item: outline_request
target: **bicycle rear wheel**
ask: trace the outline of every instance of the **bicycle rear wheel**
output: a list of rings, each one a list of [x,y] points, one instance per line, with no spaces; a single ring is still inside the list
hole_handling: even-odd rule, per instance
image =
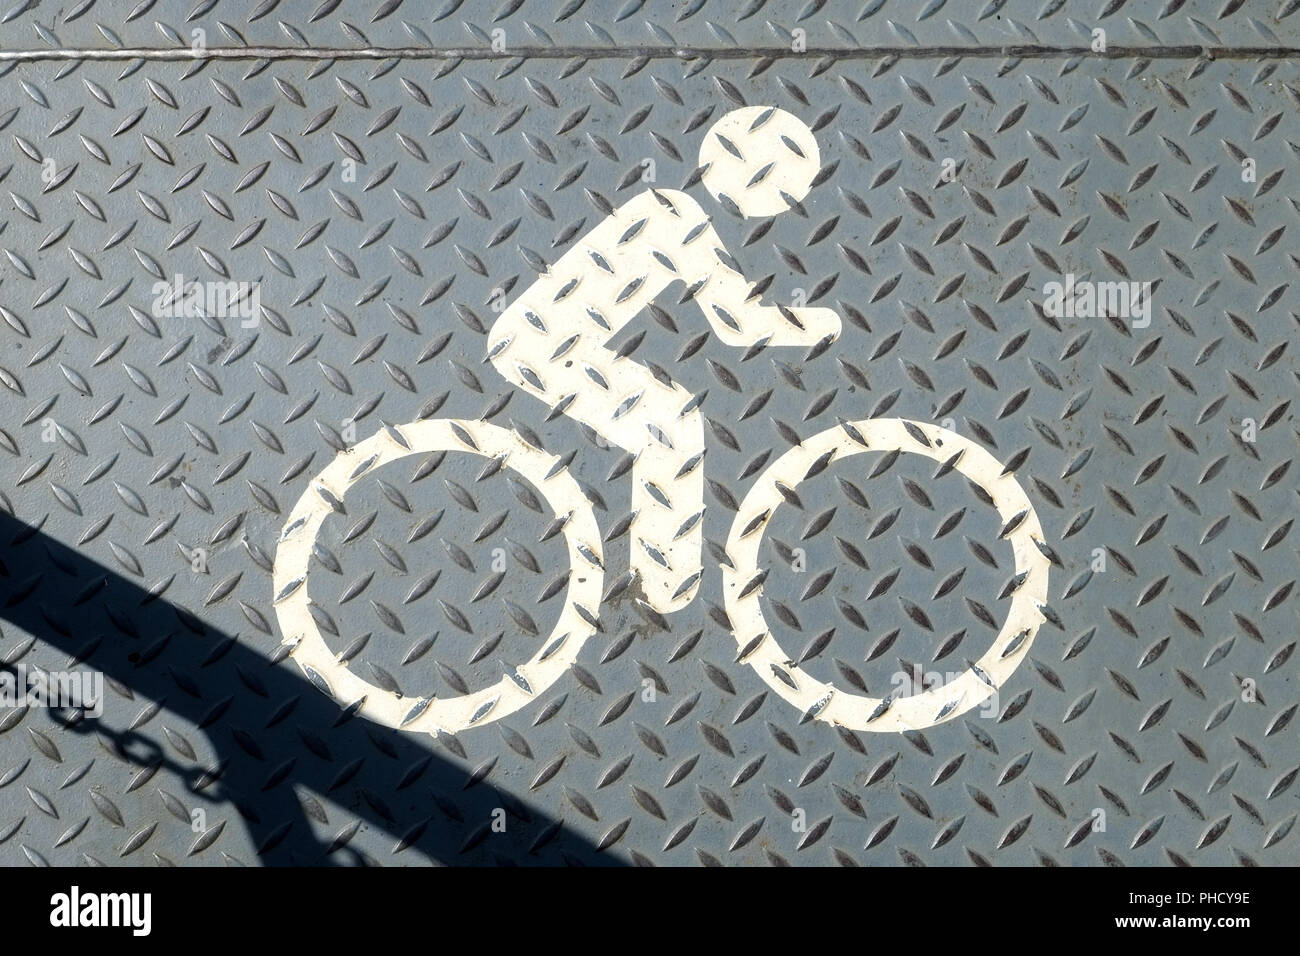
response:
[[[284,640],[294,646],[290,654],[312,683],[345,706],[363,700],[359,713],[388,727],[415,732],[452,733],[500,719],[531,702],[567,671],[595,629],[602,592],[603,571],[599,532],[593,507],[558,459],[526,443],[516,432],[480,421],[441,419],[421,421],[384,429],[342,453],[313,478],[292,511],[279,539],[273,571],[274,606]],[[324,519],[339,510],[348,489],[380,467],[409,456],[440,451],[465,452],[499,460],[530,482],[542,495],[556,515],[566,518],[563,528],[570,564],[570,574],[562,611],[551,633],[530,660],[488,687],[454,698],[408,698],[386,691],[356,675],[329,649],[312,615],[308,584],[310,557]]]
[[[952,719],[991,697],[1025,657],[1044,615],[1040,609],[1046,602],[1049,566],[1040,522],[1021,485],[988,450],[959,434],[928,423],[889,418],[845,422],[817,434],[793,448],[766,469],[741,503],[726,546],[733,566],[724,570],[724,601],[742,657],[776,694],[814,718],[862,731],[896,732],[924,728]],[[1003,536],[1013,547],[1017,576],[1024,576],[1014,594],[1006,621],[986,654],[954,680],[916,695],[879,698],[849,693],[812,677],[793,663],[766,625],[761,604],[763,574],[758,565],[762,533],[784,498],[778,485],[790,491],[825,464],[869,451],[916,453],[946,463],[986,491],[1004,522]]]

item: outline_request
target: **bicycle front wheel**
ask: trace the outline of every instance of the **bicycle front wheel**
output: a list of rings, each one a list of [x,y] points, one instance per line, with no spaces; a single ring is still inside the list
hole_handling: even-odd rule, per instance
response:
[[[782,456],[765,470],[741,504],[726,546],[733,566],[724,570],[725,604],[742,657],[777,695],[814,718],[860,731],[900,732],[928,727],[954,718],[987,700],[1010,676],[1027,653],[1044,615],[1041,608],[1046,602],[1049,564],[1039,519],[1023,488],[985,448],[954,432],[928,423],[892,418],[850,421],[816,434]],[[825,464],[869,451],[916,453],[950,465],[986,492],[1003,521],[1003,536],[1013,547],[1018,584],[1005,623],[987,653],[954,680],[916,695],[878,698],[850,693],[813,678],[793,662],[766,625],[761,604],[763,574],[758,566],[762,532],[785,499],[780,487],[790,491]]]

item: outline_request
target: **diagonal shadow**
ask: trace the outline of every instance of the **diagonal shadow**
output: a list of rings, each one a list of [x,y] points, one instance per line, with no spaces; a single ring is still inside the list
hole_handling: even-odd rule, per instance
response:
[[[348,845],[359,824],[390,834],[395,863],[558,865],[617,865],[623,863],[556,819],[552,819],[431,749],[436,745],[465,756],[454,736],[433,741],[381,726],[342,707],[308,682],[292,661],[274,662],[229,635],[216,631],[191,612],[155,596],[123,576],[9,514],[0,511],[0,619],[75,659],[66,669],[102,670],[107,685],[104,718],[49,711],[71,733],[99,735],[106,749],[141,770],[168,768],[187,780],[186,809],[205,808],[209,829],[219,824],[219,804],[235,806],[264,864],[319,865],[374,862],[367,854]],[[128,705],[137,715],[151,701],[203,731],[217,756],[211,765],[176,759],[184,747],[159,745],[157,723],[144,732],[109,728],[109,711],[124,714],[122,691],[145,700]],[[182,847],[167,846],[168,853],[194,852],[203,839],[186,828]],[[322,808],[325,801],[344,807],[357,823],[345,826]],[[175,832],[167,808],[159,799],[160,833]],[[494,811],[504,809],[505,833],[493,830]]]

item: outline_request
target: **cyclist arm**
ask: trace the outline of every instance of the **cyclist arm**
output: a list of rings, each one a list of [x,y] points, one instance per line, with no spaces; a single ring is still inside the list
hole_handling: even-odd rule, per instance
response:
[[[763,340],[774,346],[813,345],[828,337],[837,338],[842,328],[838,312],[827,308],[762,305],[735,261],[726,250],[703,209],[688,194],[672,190],[658,190],[650,197],[660,209],[662,231],[675,240],[666,242],[668,255],[675,260],[681,278],[687,282],[693,298],[719,337],[729,345],[748,346]]]

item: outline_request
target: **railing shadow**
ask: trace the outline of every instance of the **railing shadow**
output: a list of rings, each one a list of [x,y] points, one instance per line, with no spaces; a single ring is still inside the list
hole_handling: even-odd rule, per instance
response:
[[[184,809],[206,808],[208,831],[220,824],[219,805],[235,807],[263,864],[318,865],[378,862],[372,853],[350,846],[361,826],[391,835],[389,862],[398,864],[617,865],[625,862],[597,849],[587,838],[436,752],[438,747],[463,756],[457,738],[432,739],[396,731],[347,711],[310,684],[291,660],[273,661],[232,636],[214,630],[192,612],[161,599],[118,573],[7,513],[0,512],[0,620],[66,653],[73,663],[60,669],[102,671],[107,685],[104,719],[50,712],[68,732],[99,735],[108,752],[140,769],[166,769],[186,778],[185,808],[156,804],[160,821]],[[162,729],[168,712],[203,731],[217,757],[210,765],[188,758],[180,727]],[[203,852],[206,833],[186,830],[187,840],[154,848],[170,857]],[[155,701],[164,711],[136,726],[142,711]],[[344,825],[325,806],[341,806],[351,819]],[[160,824],[155,841],[182,821]],[[109,716],[131,726],[124,730],[108,727]],[[131,707],[121,691],[143,699]]]

